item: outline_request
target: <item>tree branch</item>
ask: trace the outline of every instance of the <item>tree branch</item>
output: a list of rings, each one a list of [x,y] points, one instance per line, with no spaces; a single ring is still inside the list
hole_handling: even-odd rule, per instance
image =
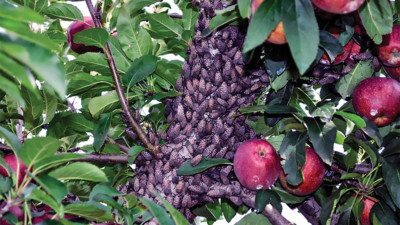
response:
[[[74,159],[70,161],[79,162],[84,162],[111,163],[128,163],[128,161],[129,155],[123,154],[117,154],[119,155],[111,154],[84,154],[85,158],[75,159]],[[58,152],[55,154],[64,154],[66,153]]]
[[[117,68],[108,43],[106,43],[105,48],[105,55],[111,70],[113,79],[115,84],[115,88],[117,92],[121,106],[129,121],[131,125],[141,140],[148,149],[155,155],[158,151],[158,146],[154,146],[149,140],[145,133],[139,124],[134,118],[133,114],[128,105],[122,86]],[[98,17],[90,0],[85,0],[87,6],[91,15],[93,21],[95,25],[95,27],[100,28],[102,27],[100,20]]]
[[[106,141],[117,146],[123,151],[126,153],[129,153],[130,148],[128,148],[128,147],[117,142],[111,138],[107,135],[106,137]]]

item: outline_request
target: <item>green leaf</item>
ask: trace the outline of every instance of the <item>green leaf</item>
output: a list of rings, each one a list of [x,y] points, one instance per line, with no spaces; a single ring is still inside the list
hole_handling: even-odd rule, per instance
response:
[[[244,18],[249,18],[251,15],[251,2],[253,1],[249,0],[238,0],[238,7],[240,14],[241,17]]]
[[[348,119],[355,123],[358,128],[362,129],[367,126],[366,125],[365,121],[359,116],[355,114],[351,113],[349,113],[342,111],[338,111],[334,113],[337,115],[339,115],[346,119]]]
[[[354,89],[358,83],[365,79],[369,77],[371,77],[374,72],[373,68],[372,67],[372,61],[370,60],[368,61],[360,61],[349,73],[340,79],[336,85],[335,85],[337,90],[342,97],[342,98],[346,98],[352,95]]]
[[[158,58],[156,56],[152,55],[146,55],[136,59],[133,62],[122,79],[124,84],[130,87],[131,87],[139,82],[155,71]]]
[[[104,55],[103,53],[99,53],[89,52],[78,56],[75,60],[78,65],[82,65],[83,66],[88,70],[92,71],[96,71],[104,75],[111,75],[111,71],[108,64],[107,60]],[[116,62],[118,71],[120,75],[125,73],[124,67],[122,66],[121,66],[120,62]]]
[[[319,34],[320,42],[319,44],[329,56],[331,62],[333,62],[336,56],[344,51],[343,47],[337,38],[335,37],[330,33],[326,31],[322,30],[321,30]]]
[[[370,214],[370,218],[373,218],[374,222],[371,224],[377,225],[381,224],[390,225],[397,225],[398,223],[398,218],[393,210],[386,204],[382,201],[377,201],[371,209]],[[377,219],[379,222],[379,223],[376,221]]]
[[[326,164],[331,165],[333,159],[334,151],[333,147],[336,137],[337,130],[335,125],[333,122],[323,123],[319,119],[315,118],[305,117],[304,120],[308,128],[307,132],[312,143],[315,151]]]
[[[308,196],[299,196],[293,195],[282,189],[274,186],[271,188],[278,194],[281,201],[286,203],[289,204],[295,204],[303,202],[307,197]]]
[[[89,197],[89,200],[93,200],[94,196],[95,196],[99,194],[104,194],[109,196],[114,197],[122,196],[123,194],[115,189],[115,188],[110,185],[111,184],[105,183],[101,183],[96,185],[95,185],[92,190]]]
[[[279,150],[280,156],[284,159],[283,166],[284,173],[287,174],[288,183],[292,185],[297,185],[301,183],[303,179],[300,169],[298,165],[304,166],[305,160],[305,143],[307,139],[307,134],[295,131],[290,131],[292,132],[287,133],[284,138]]]
[[[227,222],[231,222],[231,221],[235,216],[237,213],[237,211],[238,207],[229,200],[225,198],[222,198],[221,201],[221,207],[224,217],[225,218]]]
[[[63,99],[65,98],[66,86],[65,74],[63,68],[63,66],[59,60],[59,58],[49,50],[28,42],[17,39],[13,41],[0,34],[0,50],[2,50],[6,53],[29,67],[36,73],[45,81],[54,88],[60,97]]]
[[[21,147],[21,143],[16,135],[5,128],[1,126],[0,127],[0,137],[4,138],[6,141],[6,143],[8,143],[14,151],[18,152],[19,151]]]
[[[78,20],[83,21],[83,17],[82,14],[79,9],[75,6],[70,4],[60,3],[52,3],[49,7],[44,10],[44,14],[45,14],[51,18],[55,19],[70,20]]]
[[[91,99],[89,103],[89,110],[93,117],[93,118],[97,119],[98,118],[100,114],[105,113],[111,112],[111,111],[119,106],[119,99],[116,91],[114,90],[115,91],[111,91],[104,95],[97,97]]]
[[[36,163],[34,169],[34,173],[37,174],[48,169],[56,167],[62,164],[67,163],[75,159],[87,158],[86,157],[86,156],[82,154],[68,153],[65,153],[61,154],[55,155],[48,157],[44,158]]]
[[[214,167],[220,165],[233,165],[231,164],[233,163],[226,159],[222,158],[202,158],[202,159],[199,164],[198,164],[194,167],[190,164],[190,160],[182,164],[178,170],[176,171],[178,176],[179,175],[191,175],[199,173],[204,171],[212,167]]]
[[[272,225],[268,219],[262,214],[258,214],[254,212],[252,212],[244,217],[238,222],[234,225]]]
[[[57,108],[58,101],[55,95],[54,91],[48,84],[44,84],[43,87],[43,96],[45,105],[45,109],[44,112],[46,116],[44,122],[43,120],[43,124],[47,124],[48,123],[54,118]]]
[[[122,48],[125,52],[128,57],[133,60],[134,59],[146,55],[151,54],[153,49],[153,43],[151,37],[147,31],[143,28],[139,26],[140,20],[140,15],[130,19],[130,14],[129,10],[126,6],[121,8],[120,16],[119,14],[117,24],[118,35]]]
[[[134,0],[136,1],[132,1],[130,5],[130,13],[132,13],[132,14],[139,10],[141,10],[145,7],[155,3],[160,1],[158,0]]]
[[[95,122],[94,127],[93,133],[94,139],[93,147],[94,147],[96,151],[99,151],[101,147],[104,143],[106,136],[111,124],[111,114],[109,113],[105,113],[107,114],[101,114],[98,120],[98,121]]]
[[[141,146],[133,146],[129,151],[130,158],[129,156],[128,161],[131,164],[135,162],[136,158],[142,151],[146,149],[145,147]]]
[[[194,32],[194,27],[199,15],[198,8],[194,6],[191,4],[187,4],[185,8],[182,9],[182,18],[183,28],[192,32],[192,36]]]
[[[54,138],[50,137],[37,137],[30,139],[26,140],[24,144],[21,148],[19,152],[19,156],[23,161],[24,163],[28,168],[33,166],[38,162],[43,159],[53,155],[59,148],[62,143],[62,142]]]
[[[284,14],[282,19],[286,38],[288,42],[290,50],[297,67],[299,70],[300,74],[304,74],[315,59],[317,55],[319,40],[319,30],[312,5],[310,0],[284,0],[281,4],[285,6]]]
[[[56,169],[50,172],[49,175],[60,180],[83,180],[95,182],[108,182],[108,180],[105,174],[101,169],[94,165],[89,163],[81,162],[76,162],[68,165],[67,166]]]
[[[43,24],[45,21],[43,17],[39,14],[26,7],[14,7],[13,5],[9,4],[4,2],[0,8],[0,18],[10,19],[13,20],[21,22],[35,22],[39,24]],[[6,4],[7,6],[4,5]]]
[[[110,221],[114,221],[114,219],[111,213],[107,207],[100,204],[100,203],[91,202],[83,203],[85,202],[80,202],[78,203],[73,203],[65,206],[65,211],[64,209],[65,214],[69,214],[76,215],[80,216],[92,221],[105,222]]]
[[[266,101],[266,105],[288,105],[292,96],[293,91],[294,87],[293,83],[290,82],[281,89],[276,92],[272,91],[268,93]],[[281,119],[281,117],[273,116],[266,114],[265,115],[265,120],[267,125],[272,126],[276,125]]]
[[[207,30],[208,32],[212,31],[216,29],[232,22],[236,20],[240,17],[237,11],[237,7],[234,5],[226,8],[223,13],[219,14],[218,14],[210,20],[210,24]]]
[[[165,13],[160,13],[156,14],[147,14],[150,26],[150,27],[149,31],[152,37],[157,39],[160,38],[168,38],[181,37],[183,30],[183,28],[170,17]]]
[[[59,50],[59,46],[46,36],[39,33],[34,33],[30,30],[28,25],[17,22],[12,20],[4,19],[0,19],[0,27],[4,28],[5,29],[10,33],[15,35],[22,39],[35,44],[49,50]]]
[[[46,174],[42,174],[40,175],[32,178],[43,188],[59,203],[67,196],[68,192],[67,186],[65,184]]]
[[[283,105],[258,105],[256,106],[251,106],[238,109],[240,110],[238,111],[244,114],[245,114],[257,112],[265,112],[269,114],[288,114],[297,112],[297,110],[291,106]]]
[[[171,225],[175,225],[174,221],[173,221],[164,208],[158,205],[154,202],[146,198],[139,198],[143,205],[145,205],[150,211],[153,216],[158,220],[159,224]]]
[[[0,52],[0,60],[1,64],[0,65],[0,69],[5,72],[9,75],[16,78],[25,87],[32,91],[35,91],[36,85],[34,81],[34,77],[30,74],[27,73],[25,68],[18,63],[16,61]]]
[[[107,31],[105,29],[99,28],[89,28],[91,29],[86,29],[75,34],[74,37],[74,42],[78,43],[82,43],[86,46],[94,46],[105,49],[105,44],[107,43],[109,35]]]
[[[83,94],[94,89],[99,89],[103,88],[104,89],[111,88],[113,85],[113,81],[112,77],[106,76],[96,75],[98,76],[93,76],[87,73],[78,73],[71,77],[69,81],[68,86],[67,93],[72,95],[76,95]]]
[[[281,17],[281,7],[282,1],[263,1],[259,6],[252,18],[249,25],[247,33],[253,35],[247,35],[244,43],[243,52],[247,52],[256,47],[264,42],[271,32],[278,24],[282,18]]]
[[[358,10],[363,25],[368,34],[373,40],[376,44],[380,44],[382,41],[382,35],[388,34],[392,32],[393,20],[393,13],[389,2],[385,0],[366,0],[366,3],[362,4]]]
[[[77,134],[77,132],[82,133],[88,132],[92,132],[93,130],[93,122],[88,120],[81,114],[76,113],[72,115],[69,111],[65,113],[60,113],[56,114],[54,118],[50,123],[48,127],[47,134],[47,136],[51,136],[53,137],[60,138]]]
[[[65,35],[63,30],[61,26],[60,20],[56,20],[49,24],[49,28],[47,30],[44,34],[48,36],[51,40],[58,44],[62,44],[64,43],[66,39],[66,35]]]
[[[5,92],[8,96],[18,103],[21,107],[25,107],[25,102],[21,95],[20,91],[17,85],[12,82],[0,74],[0,82],[1,84],[0,89]]]
[[[258,190],[256,194],[255,201],[255,210],[258,212],[262,212],[264,211],[267,204],[270,204],[274,206],[278,211],[282,211],[282,207],[280,203],[280,199],[279,195],[275,192],[271,190]]]
[[[398,165],[399,160],[397,159],[397,161],[391,160],[389,159],[394,159],[398,158],[398,156],[393,156],[385,159],[382,164],[383,174],[384,181],[392,199],[398,208],[400,205],[400,191],[399,193],[400,185],[400,172],[399,163]],[[393,162],[390,161],[395,161]]]
[[[62,211],[62,207],[63,207],[61,203],[57,203],[55,199],[42,190],[39,189],[39,187],[37,187],[29,194],[29,198],[33,199],[39,202],[42,202],[50,207],[58,213],[56,214],[60,214]]]
[[[124,66],[120,69],[122,69],[125,71],[127,70],[132,62],[131,61],[127,56],[124,50],[122,48],[119,39],[117,39],[114,35],[110,35],[109,38],[109,43],[110,49],[115,61],[119,63],[117,64],[120,66]]]
[[[156,71],[155,73],[160,77],[167,81],[173,86],[175,85],[178,79],[181,75],[183,65],[182,61],[177,60],[173,60],[171,61],[163,59],[159,59],[157,62]]]
[[[158,193],[156,191],[152,191],[153,194],[157,196],[171,215],[173,219],[174,220],[176,225],[188,225],[190,224],[184,216],[177,210],[166,200]]]

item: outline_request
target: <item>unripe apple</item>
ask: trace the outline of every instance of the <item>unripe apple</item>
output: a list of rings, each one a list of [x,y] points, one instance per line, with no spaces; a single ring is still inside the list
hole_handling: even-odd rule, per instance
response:
[[[399,24],[395,24],[394,23],[393,28],[391,33],[383,36],[383,39],[381,44],[375,47],[378,54],[378,57],[384,65],[389,66],[396,67],[400,66],[400,26]]]
[[[246,141],[240,145],[235,154],[234,159],[234,171],[240,183],[245,187],[251,190],[267,189],[268,188],[275,183],[278,177],[281,170],[280,162],[280,158],[273,146],[268,142],[264,140],[256,139]]]
[[[287,181],[287,176],[282,169],[279,178],[280,182],[285,189],[290,193],[301,196],[308,195],[312,193],[318,189],[322,182],[325,174],[325,169],[324,165],[322,161],[312,148],[306,146],[306,160],[304,165],[301,171],[303,175],[303,181],[298,185],[294,186],[290,185]]]
[[[284,30],[283,23],[281,20],[276,27],[277,28],[273,29],[271,33],[266,40],[267,41],[274,44],[284,44],[287,42],[286,38],[284,34]],[[252,14],[253,16],[255,12],[259,6],[263,1],[264,0],[253,0],[251,10],[252,10]]]
[[[19,171],[17,171],[17,167],[18,167],[17,163],[17,159],[15,155],[14,154],[10,154],[6,156],[5,155],[4,159],[7,164],[13,169],[15,173],[19,175],[18,178],[18,184],[21,184],[25,176],[25,170],[27,170],[27,168],[21,159],[19,159],[19,167],[20,165]],[[0,166],[0,175],[1,175],[5,177],[9,177],[10,175],[7,171],[3,166]]]
[[[316,5],[318,7],[325,11],[336,14],[347,14],[357,10],[361,5],[362,3],[363,5],[364,0],[312,0],[312,3]]]
[[[392,78],[398,81],[400,81],[400,67],[389,67],[384,65],[383,68],[387,75],[388,75]]]
[[[100,52],[102,49],[95,46],[85,46],[84,44],[80,43],[75,43],[74,40],[74,35],[77,33],[86,29],[94,28],[94,24],[91,17],[87,15],[84,19],[85,23],[81,21],[76,21],[71,24],[68,28],[67,33],[67,41],[72,51],[77,52],[75,53],[82,54],[88,52]]]
[[[357,113],[363,116],[372,121],[375,125],[379,126],[383,126],[388,124],[392,122],[397,116],[400,110],[400,83],[395,80],[391,78],[375,77],[370,77],[360,82],[355,88],[352,96],[353,100],[353,106]]]
[[[370,197],[366,197],[368,198],[363,198],[362,200],[364,204],[364,208],[362,213],[359,219],[361,224],[362,225],[369,225],[371,224],[370,219],[370,212],[373,206],[377,201],[377,200]]]
[[[352,50],[353,44],[354,42],[351,38],[350,41],[343,47],[344,51],[336,56],[333,62],[331,63],[330,59],[327,53],[324,53],[320,60],[320,63],[326,65],[336,65],[342,62],[346,59],[347,59],[349,55]],[[340,34],[340,29],[334,28],[332,28],[328,31],[337,39]]]

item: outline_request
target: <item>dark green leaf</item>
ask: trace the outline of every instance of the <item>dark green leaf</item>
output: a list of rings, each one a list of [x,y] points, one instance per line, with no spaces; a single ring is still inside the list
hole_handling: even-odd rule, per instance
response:
[[[107,43],[109,35],[107,31],[105,29],[99,28],[92,28],[90,29],[86,29],[75,34],[74,37],[74,42],[78,43],[82,43],[86,46],[94,46],[105,49],[105,44]]]
[[[398,156],[396,155],[383,160],[382,166],[383,170],[383,177],[387,188],[389,192],[392,199],[398,208],[400,205],[400,191],[399,193],[400,187],[400,172]],[[397,159],[397,161],[391,160],[389,159]]]
[[[348,74],[341,78],[337,84],[335,85],[337,90],[342,97],[342,98],[346,98],[352,95],[354,89],[358,83],[365,79],[369,77],[371,77],[374,72],[373,68],[372,67],[372,61],[370,60],[368,61],[360,61]]]
[[[233,165],[231,164],[233,163],[226,159],[222,158],[204,158],[200,161],[201,162],[194,167],[190,164],[190,160],[181,165],[179,169],[176,171],[178,175],[191,175],[199,173],[204,171],[212,167],[214,167],[220,165]]]
[[[54,118],[57,108],[58,101],[54,91],[48,84],[44,84],[43,87],[43,97],[45,105],[45,108],[44,113],[46,116],[44,122],[43,120],[43,124],[47,124],[48,123]]]
[[[4,138],[9,145],[10,145],[13,150],[17,152],[19,151],[21,147],[21,143],[16,135],[8,130],[1,126],[0,127],[0,137]]]
[[[5,178],[5,177],[0,176],[0,194],[3,194],[11,190],[12,186],[12,179],[9,177]]]
[[[287,176],[289,184],[293,185],[297,185],[301,183],[303,179],[300,169],[298,165],[304,166],[305,160],[305,144],[307,137],[306,133],[296,132],[290,131],[292,132],[287,133],[284,138],[279,150],[280,155],[284,160],[283,166],[284,172]]]
[[[265,112],[269,114],[283,114],[294,113],[298,111],[294,108],[290,106],[284,105],[258,105],[256,106],[251,106],[243,108],[240,108],[239,111],[240,112],[244,114],[259,112]]]
[[[107,114],[101,114],[99,119],[95,123],[93,131],[94,141],[93,145],[96,151],[99,151],[101,147],[104,143],[106,136],[111,124],[111,114],[109,113],[105,113]]]
[[[66,185],[52,177],[51,177],[46,174],[42,174],[33,178],[43,188],[52,196],[53,196],[57,203],[61,203],[62,200],[67,196],[68,192]]]
[[[73,203],[65,206],[65,214],[69,214],[76,215],[80,216],[92,221],[104,222],[109,221],[114,221],[114,219],[111,213],[107,207],[100,204],[101,203],[89,202],[87,203],[81,202],[77,203]]]
[[[68,165],[64,167],[61,167],[50,172],[49,175],[60,180],[84,180],[96,182],[108,182],[108,180],[105,174],[101,169],[94,165],[89,163],[81,162],[76,162]]]
[[[240,14],[240,15],[242,18],[246,18],[250,17],[251,13],[251,5],[252,1],[250,0],[238,0],[238,6]]]
[[[175,225],[174,221],[171,219],[170,215],[167,214],[166,210],[162,207],[158,205],[152,201],[146,198],[139,198],[142,203],[143,204],[148,208],[154,217],[158,220],[159,224],[171,225]]]
[[[65,35],[63,30],[61,26],[60,20],[56,20],[49,24],[49,28],[48,29],[45,33],[50,39],[56,43],[61,44],[63,44],[64,43],[66,39],[66,35]]]
[[[362,129],[365,134],[366,134],[377,142],[378,146],[381,146],[383,141],[382,136],[379,131],[378,127],[371,121],[363,117],[364,120],[366,124],[366,126]]]
[[[113,85],[113,81],[112,77],[99,75],[97,76],[93,76],[87,73],[78,73],[70,78],[70,80],[68,84],[68,88],[67,93],[72,95],[76,95],[83,94],[95,88],[99,88],[103,87],[104,89],[111,88]]]
[[[307,132],[311,141],[316,152],[326,164],[331,165],[334,153],[334,149],[333,148],[336,137],[336,133],[337,131],[336,127],[333,122],[323,123],[318,118],[313,118],[305,117],[304,120],[308,128]]]
[[[111,71],[108,64],[107,60],[104,55],[103,53],[99,53],[89,52],[78,56],[75,61],[78,65],[82,65],[83,66],[88,70],[92,71],[96,71],[104,75],[111,75]],[[121,75],[125,73],[126,71],[123,65],[121,67],[121,63],[117,61],[116,64],[117,64],[118,72]]]
[[[176,225],[188,225],[190,224],[184,216],[176,209],[166,200],[159,194],[155,191],[151,192],[159,198],[162,202],[164,206],[168,211],[171,215],[173,219],[174,220]]]
[[[247,33],[252,35],[247,35],[244,43],[243,52],[247,52],[251,50],[264,42],[266,38],[270,35],[271,31],[277,26],[281,19],[281,7],[282,1],[263,1],[258,8],[252,17]]]
[[[239,15],[236,9],[236,6],[231,6],[227,8],[225,8],[223,13],[217,15],[211,19],[209,27],[208,27],[211,31],[216,29],[220,27],[230,23],[233,21],[237,20],[239,17]]]
[[[365,121],[359,116],[355,114],[351,113],[349,113],[342,111],[336,111],[335,114],[338,115],[342,116],[343,118],[348,119],[355,123],[358,128],[363,129],[366,125]]]
[[[224,217],[225,218],[227,222],[231,222],[231,221],[233,218],[237,213],[237,211],[238,207],[229,200],[225,198],[222,198],[221,201],[221,207]]]
[[[381,224],[390,225],[397,225],[398,223],[398,218],[396,215],[388,205],[381,201],[377,201],[379,202],[375,203],[370,212],[370,219],[376,217]],[[376,222],[372,223],[375,224],[376,224]]]
[[[136,84],[151,74],[155,71],[158,58],[156,56],[152,55],[146,55],[141,57],[134,60],[134,61],[126,72],[122,79],[125,85],[130,86],[130,87]]]
[[[315,59],[317,55],[319,40],[319,31],[312,4],[309,0],[284,0],[281,4],[285,6],[284,14],[282,19],[284,27],[286,39],[287,39],[292,55],[300,74],[304,74]]]
[[[274,191],[278,194],[281,201],[286,203],[289,204],[295,204],[303,202],[306,198],[307,197],[293,195],[282,189],[277,187],[273,187],[273,191]]]
[[[388,34],[392,32],[393,20],[393,13],[390,4],[387,0],[366,0],[366,3],[362,4],[358,11],[364,27],[368,34],[373,40],[376,44],[380,44],[382,41],[382,35]]]
[[[183,30],[182,26],[176,22],[170,17],[165,13],[160,13],[156,14],[147,14],[150,26],[149,32],[153,38],[168,38],[181,37]]]
[[[266,105],[288,105],[289,102],[292,96],[294,86],[291,82],[284,86],[283,88],[276,92],[272,91],[269,92],[266,99]],[[265,115],[265,120],[267,125],[272,126],[276,125],[279,121],[280,121],[281,117],[275,116],[276,117],[266,114]]]
[[[0,90],[4,91],[9,97],[18,103],[21,107],[25,107],[25,102],[23,98],[17,85],[12,82],[0,74],[0,84],[1,82]]]
[[[254,212],[249,214],[244,217],[238,222],[234,225],[272,225],[266,217],[262,214],[258,214]]]
[[[43,202],[45,204],[49,206],[58,213],[61,213],[62,211],[62,205],[61,203],[57,203],[52,197],[42,190],[39,189],[39,187],[37,187],[30,193],[29,198],[30,198],[39,202]]]
[[[159,1],[157,0],[134,0],[136,1],[132,1],[130,7],[130,13],[133,13],[139,10],[141,10],[146,6],[148,6],[157,2]]]
[[[194,31],[194,27],[196,22],[199,15],[198,8],[194,6],[191,4],[187,4],[185,8],[182,9],[182,18],[183,28],[192,32],[191,35],[193,35]]]
[[[40,173],[45,170],[61,165],[61,164],[69,162],[75,159],[85,158],[86,156],[82,154],[68,153],[65,153],[61,154],[55,155],[48,157],[47,157],[39,161],[35,164],[34,171],[36,173]]]
[[[319,34],[320,41],[320,45],[328,55],[330,59],[331,62],[333,62],[336,56],[341,53],[343,52],[343,46],[336,37],[335,37],[330,33],[326,31],[322,30],[321,30]]]
[[[264,211],[267,204],[270,204],[274,206],[279,211],[283,210],[282,209],[282,207],[280,203],[280,198],[278,194],[274,191],[270,190],[258,190],[256,194],[255,203],[255,210],[258,212],[262,212]]]
[[[45,158],[52,156],[59,148],[62,142],[54,138],[50,137],[34,137],[36,138],[28,139],[21,148],[19,152],[19,156],[23,161],[24,163],[28,168],[35,165],[38,162]]]
[[[75,6],[70,4],[60,3],[52,3],[51,5],[44,10],[44,14],[45,14],[51,18],[56,19],[58,18],[64,20],[78,20],[83,21],[83,17],[82,14],[79,9]]]
[[[136,158],[142,151],[146,149],[142,146],[133,146],[129,151],[130,158],[129,156],[128,161],[128,162],[132,164],[133,163],[135,162]]]

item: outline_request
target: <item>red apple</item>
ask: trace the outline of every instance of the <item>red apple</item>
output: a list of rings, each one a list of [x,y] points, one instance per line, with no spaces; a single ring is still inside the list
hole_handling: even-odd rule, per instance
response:
[[[24,213],[19,206],[13,205],[15,206],[11,206],[8,211],[9,213],[13,214],[17,217],[18,221],[23,221],[24,217]],[[4,220],[0,219],[0,224],[3,225],[8,225],[10,224],[5,221],[7,220]],[[0,206],[0,209],[2,209],[6,204],[5,200]]]
[[[308,195],[317,190],[321,184],[323,180],[325,172],[325,168],[322,161],[312,148],[306,146],[306,160],[304,165],[301,171],[303,175],[303,181],[299,185],[295,186],[290,185],[287,181],[287,174],[286,176],[283,170],[282,170],[279,176],[280,182],[285,189],[290,193],[301,196]]]
[[[353,46],[349,55],[346,59],[345,62],[348,64],[354,64],[355,59],[354,58],[355,56],[359,54],[361,50],[361,46],[359,45],[355,42],[354,41]]]
[[[17,170],[17,159],[15,155],[14,154],[10,154],[6,156],[5,155],[4,159],[7,164],[13,169],[15,173],[19,175],[18,178],[18,184],[21,184],[25,176],[25,170],[27,170],[27,168],[21,159],[19,159],[19,165],[20,167],[18,173]],[[10,176],[6,169],[2,166],[0,166],[0,175],[5,176],[3,177],[8,177]]]
[[[87,15],[84,19],[85,23],[81,21],[76,21],[71,24],[68,28],[67,33],[67,41],[72,51],[77,52],[75,53],[82,54],[88,52],[98,52],[102,49],[95,46],[85,46],[84,44],[80,43],[75,43],[74,40],[74,35],[77,33],[86,29],[94,28],[94,24],[91,17]]]
[[[240,183],[245,187],[251,190],[267,189],[268,188],[275,183],[278,177],[281,170],[280,162],[280,158],[276,151],[270,143],[264,140],[256,139],[246,141],[240,145],[235,154],[234,159],[234,170],[237,177]]]
[[[375,77],[370,77],[360,82],[355,88],[352,96],[353,100],[353,106],[357,113],[363,116],[372,121],[375,125],[379,126],[383,126],[388,124],[392,122],[397,116],[400,110],[400,83],[395,80],[391,78]]]
[[[370,219],[370,212],[373,206],[377,201],[377,200],[370,197],[366,197],[368,198],[363,198],[362,200],[364,204],[364,208],[362,213],[359,219],[361,224],[362,225],[369,225],[371,224]]]
[[[397,79],[395,80],[400,81],[400,67],[389,67],[384,65],[383,68],[387,75],[388,75],[394,79]]]
[[[367,36],[368,35],[363,24],[359,14],[360,13],[356,12],[352,15],[354,15],[355,23],[354,32],[359,35]]]
[[[393,28],[391,33],[383,36],[383,40],[381,44],[375,47],[378,54],[378,57],[384,65],[395,67],[396,67],[400,66],[400,26],[399,24],[395,24],[394,23]]]
[[[281,20],[276,27],[271,33],[266,40],[267,41],[274,44],[284,44],[287,42],[286,38],[284,34],[284,30],[283,23]],[[253,0],[251,10],[252,10],[252,14],[253,16],[255,12],[259,6],[263,1],[264,0]]]
[[[326,65],[336,65],[342,62],[346,59],[347,59],[349,55],[352,50],[353,44],[354,42],[351,38],[350,41],[343,47],[344,51],[336,56],[333,62],[331,62],[329,57],[326,52],[325,52],[320,60],[320,63]],[[338,37],[340,34],[340,29],[335,28],[331,28],[329,31],[334,37],[338,38]]]
[[[312,3],[316,5],[318,7],[325,11],[336,14],[347,14],[357,10],[364,1],[365,0],[312,0]]]

